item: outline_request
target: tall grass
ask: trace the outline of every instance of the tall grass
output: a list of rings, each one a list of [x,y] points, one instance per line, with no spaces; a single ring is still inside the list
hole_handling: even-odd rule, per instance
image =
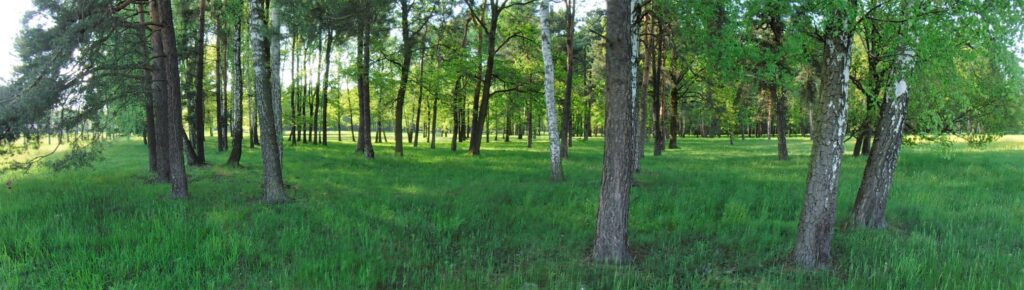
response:
[[[545,143],[526,150],[524,141],[484,143],[483,157],[476,158],[442,149],[406,148],[406,158],[392,156],[389,144],[379,145],[377,160],[363,160],[350,142],[285,148],[286,179],[295,202],[270,207],[259,202],[261,180],[258,151],[246,148],[241,170],[220,166],[228,155],[208,148],[211,167],[189,168],[191,200],[168,200],[169,186],[149,181],[145,148],[138,140],[117,142],[107,147],[105,159],[91,168],[55,173],[43,170],[0,176],[2,182],[11,181],[12,189],[0,188],[0,288],[335,288],[352,289],[381,288],[503,289],[512,288],[590,289],[745,288],[1024,288],[1024,138],[1018,135],[980,149],[957,144],[949,150],[935,145],[908,146],[901,158],[888,211],[891,229],[878,231],[845,228],[866,159],[847,156],[843,164],[833,270],[807,273],[788,263],[805,188],[809,143],[806,139],[791,140],[792,161],[775,161],[774,141],[747,139],[730,146],[727,139],[681,139],[681,147],[660,157],[646,156],[631,198],[630,239],[636,262],[627,266],[596,265],[586,261],[594,232],[603,150],[601,141],[576,142],[564,167],[568,182],[550,183]]]

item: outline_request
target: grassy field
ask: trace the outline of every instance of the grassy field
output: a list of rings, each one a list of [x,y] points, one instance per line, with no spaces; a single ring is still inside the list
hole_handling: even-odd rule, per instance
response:
[[[368,161],[355,154],[352,142],[285,148],[286,176],[294,202],[272,207],[259,203],[261,173],[258,150],[246,149],[241,170],[221,166],[228,154],[207,149],[213,167],[189,168],[191,200],[168,200],[169,185],[149,182],[145,147],[139,142],[118,141],[107,147],[105,159],[92,168],[55,173],[39,170],[0,177],[0,182],[11,181],[12,188],[0,187],[0,288],[171,289],[216,288],[371,288],[507,289],[832,288],[873,289],[895,288],[1024,289],[1024,136],[1011,136],[986,147],[919,145],[906,147],[898,169],[889,210],[890,229],[882,231],[856,230],[840,226],[834,243],[835,265],[833,271],[803,272],[789,263],[806,181],[809,140],[797,138],[791,142],[792,161],[775,161],[775,141],[742,139],[731,147],[725,139],[680,139],[682,148],[660,157],[646,156],[631,202],[630,239],[637,261],[629,266],[593,265],[587,259],[595,228],[603,150],[601,141],[576,142],[566,163],[567,183],[549,183],[546,144],[527,150],[524,142],[486,143],[480,159],[443,149],[406,148],[406,158],[393,157],[390,147],[377,145],[378,160]],[[845,157],[837,218],[841,225],[847,222],[866,159]]]

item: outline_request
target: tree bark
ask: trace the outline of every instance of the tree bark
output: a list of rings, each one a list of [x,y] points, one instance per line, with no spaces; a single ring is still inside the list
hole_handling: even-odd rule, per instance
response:
[[[554,62],[552,57],[550,37],[550,32],[547,24],[549,12],[549,7],[548,0],[541,0],[540,5],[541,44],[545,75],[544,83],[546,111],[550,148],[551,174],[551,180],[557,182],[564,180],[561,157],[565,151],[559,147],[565,144],[560,142],[558,120],[555,96],[555,81]]]
[[[242,61],[242,43],[241,39],[242,29],[242,20],[240,19],[236,22],[233,43],[234,51],[231,76],[233,95],[232,115],[231,120],[231,133],[232,137],[231,144],[231,150],[227,162],[227,166],[238,167],[242,153],[243,137],[243,101],[244,95],[243,84]]]
[[[832,259],[831,244],[834,234],[834,227],[836,203],[847,122],[849,78],[851,55],[852,38],[846,27],[849,23],[845,23],[838,27],[828,26],[825,31],[824,44],[824,59],[827,67],[824,73],[825,95],[815,104],[819,122],[813,140],[810,169],[805,200],[798,229],[798,235],[793,257],[798,265],[806,268],[817,269],[829,267]],[[841,11],[836,21],[848,21]]]
[[[172,7],[169,0],[156,0],[160,13],[159,23],[161,23],[160,35],[165,64],[166,94],[165,98],[168,115],[167,119],[168,167],[171,186],[171,198],[185,198],[189,196],[186,173],[183,161],[183,145],[180,137],[185,133],[181,131],[182,117],[179,60],[175,37]]]
[[[263,201],[269,203],[278,203],[290,200],[285,193],[280,152],[280,140],[274,119],[278,119],[274,107],[274,94],[272,84],[272,78],[270,53],[271,45],[265,32],[269,29],[264,21],[264,9],[261,0],[249,0],[250,43],[253,57],[254,77],[254,95],[259,105],[257,106],[261,121],[259,125],[263,140],[261,146],[263,161],[263,184],[264,190]]]
[[[359,73],[357,82],[359,99],[360,123],[360,127],[357,146],[357,152],[362,152],[367,159],[373,159],[375,155],[371,138],[371,118],[369,77],[370,63],[370,42],[368,28],[363,27],[358,38],[358,55],[357,60]]]
[[[268,37],[269,41],[270,72],[271,84],[271,92],[273,119],[271,123],[275,132],[275,142],[278,146],[278,158],[283,161],[283,131],[282,88],[282,83],[280,74],[281,70],[281,42],[283,38],[281,32],[281,22],[278,2],[270,3],[270,29]]]
[[[854,208],[853,219],[855,225],[860,227],[875,228],[885,228],[887,225],[885,213],[892,185],[893,177],[901,148],[904,121],[907,111],[907,106],[909,95],[906,74],[911,69],[914,53],[908,49],[903,51],[898,60],[897,67],[894,71],[898,74],[893,89],[893,95],[881,109],[881,119],[878,120],[876,141],[873,147],[864,146],[871,149],[860,188],[858,192]]]
[[[196,70],[196,74],[194,78],[195,92],[191,115],[193,116],[190,126],[192,130],[192,141],[195,154],[193,166],[202,166],[206,165],[204,128],[205,124],[205,92],[204,87],[205,65],[206,27],[206,0],[200,0],[199,20],[198,41],[196,48],[196,57],[195,62]]]
[[[574,70],[574,54],[575,12],[575,0],[565,0],[566,14],[566,68],[565,91],[562,108],[562,129],[561,136],[565,137],[561,140],[562,144],[560,148],[561,152],[561,157],[568,158],[568,150],[571,144],[572,134],[571,136],[572,126],[572,101]]]
[[[402,61],[400,69],[400,78],[398,92],[395,102],[395,120],[394,122],[395,154],[399,156],[404,156],[403,139],[402,133],[403,131],[403,118],[404,108],[413,50],[413,43],[409,20],[409,16],[411,9],[410,4],[408,0],[400,0],[401,22],[401,30],[403,43],[401,49],[402,57]]]
[[[602,175],[602,186],[597,219],[597,227],[592,255],[594,261],[600,263],[629,263],[632,259],[628,249],[628,237],[627,233],[630,189],[633,183],[634,162],[638,161],[635,157],[635,150],[631,144],[635,144],[634,127],[636,123],[632,119],[630,111],[637,109],[631,104],[635,102],[635,81],[636,73],[633,59],[635,47],[631,42],[636,40],[633,20],[638,13],[634,9],[639,8],[638,0],[607,0],[606,85],[606,113],[605,120],[606,140],[604,154],[604,167]],[[634,68],[629,70],[621,69],[626,67]]]
[[[156,27],[152,30],[151,39],[151,99],[153,110],[153,136],[150,142],[154,144],[155,151],[156,181],[161,182],[170,182],[169,127],[168,123],[169,115],[167,98],[166,57],[163,50],[162,41],[162,29]],[[162,16],[156,1],[151,1],[149,14],[152,22],[162,24],[161,18]],[[63,110],[59,119],[63,120]],[[61,141],[63,134],[57,139]]]

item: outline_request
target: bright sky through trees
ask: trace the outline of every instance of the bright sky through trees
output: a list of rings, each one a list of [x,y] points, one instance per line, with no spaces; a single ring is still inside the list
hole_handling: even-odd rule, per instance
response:
[[[31,0],[8,0],[4,2],[4,8],[0,10],[0,79],[4,82],[8,81],[13,70],[13,67],[20,63],[17,56],[14,47],[15,40],[22,26],[22,20],[26,12],[34,7]]]

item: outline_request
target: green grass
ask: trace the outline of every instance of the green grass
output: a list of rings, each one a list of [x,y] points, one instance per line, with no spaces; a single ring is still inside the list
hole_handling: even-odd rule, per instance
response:
[[[629,239],[637,260],[630,266],[594,265],[587,260],[593,236],[600,184],[603,147],[601,141],[576,142],[565,165],[568,182],[549,183],[546,144],[527,150],[524,142],[485,143],[482,158],[473,158],[444,149],[406,148],[406,158],[393,157],[389,146],[377,146],[378,160],[368,161],[355,154],[353,143],[286,147],[286,179],[294,202],[273,207],[259,203],[261,173],[258,150],[246,149],[241,170],[220,166],[228,155],[209,148],[212,167],[189,168],[191,200],[168,200],[169,185],[149,183],[145,148],[139,141],[117,141],[106,149],[106,158],[92,168],[56,173],[41,170],[0,177],[1,182],[11,181],[14,189],[0,188],[0,288],[143,288],[174,289],[213,288],[343,288],[529,289],[806,288],[880,289],[885,288],[1024,288],[1024,138],[1018,135],[981,149],[957,145],[950,149],[928,144],[906,147],[898,169],[889,210],[890,230],[856,230],[840,226],[834,244],[835,266],[831,271],[805,272],[789,263],[806,181],[809,141],[797,138],[791,142],[793,161],[775,161],[775,141],[747,139],[729,147],[727,139],[680,139],[682,148],[660,157],[647,156],[632,195]],[[866,159],[847,156],[843,165],[838,218],[840,224],[847,222]]]

